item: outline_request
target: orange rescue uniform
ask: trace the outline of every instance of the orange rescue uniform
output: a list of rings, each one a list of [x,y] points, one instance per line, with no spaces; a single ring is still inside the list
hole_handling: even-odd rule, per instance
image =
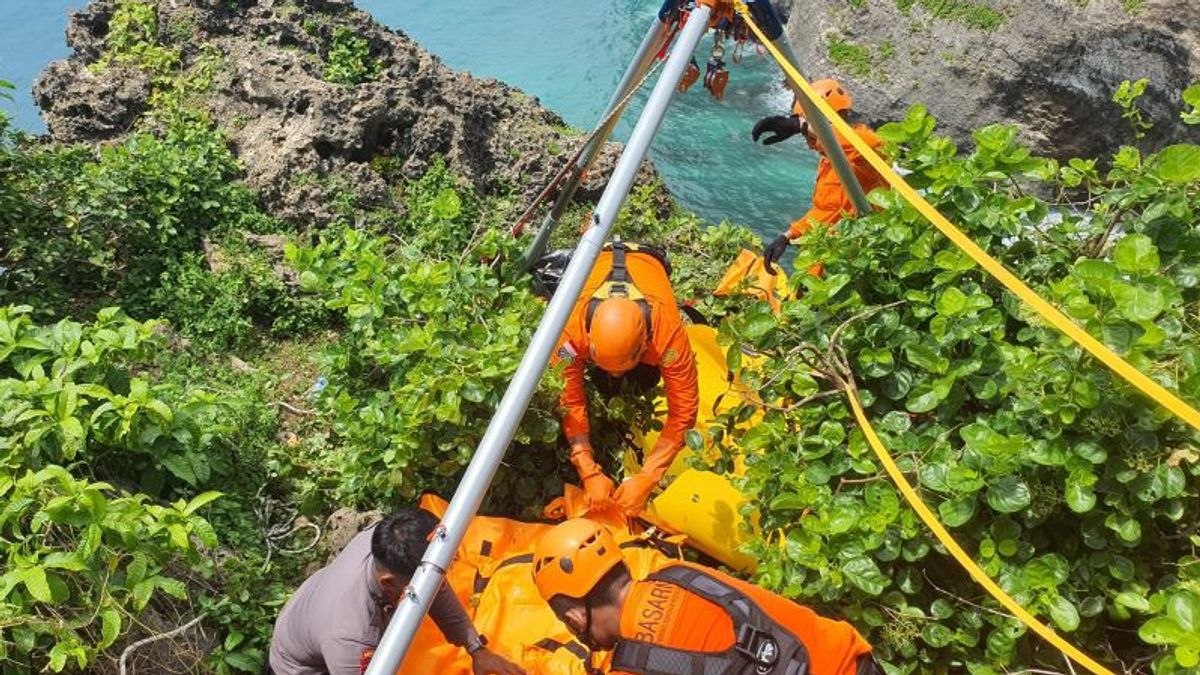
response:
[[[698,378],[695,357],[687,338],[681,314],[665,270],[651,254],[631,250],[626,252],[626,268],[634,285],[644,296],[650,308],[651,338],[639,362],[660,368],[668,409],[666,423],[652,452],[644,458],[642,472],[655,482],[662,477],[683,445],[685,433],[695,425],[699,403]],[[606,279],[612,267],[612,251],[601,252],[587,281],[551,360],[552,365],[564,360],[568,361],[564,371],[565,385],[560,401],[563,412],[563,429],[568,440],[587,435],[589,431],[587,400],[584,378],[590,352],[586,317],[589,301]]]
[[[620,636],[672,648],[703,652],[719,652],[729,649],[735,641],[732,621],[724,610],[707,600],[676,585],[659,581],[638,581],[634,580],[626,597],[620,620]],[[810,609],[746,582],[708,568],[689,563],[672,561],[666,564],[695,567],[728,583],[749,597],[773,620],[789,630],[804,643],[809,655],[811,675],[856,675],[859,658],[872,652],[870,646],[849,623],[823,618]],[[613,669],[612,675],[634,675]]]
[[[832,163],[821,146],[810,139],[809,144],[821,154],[811,209],[801,218],[792,223],[787,233],[789,239],[796,239],[809,231],[818,223],[832,225],[839,221],[844,213],[855,213],[854,205],[833,168]],[[851,164],[854,172],[865,193],[869,193],[876,188],[886,185],[885,181],[847,139],[838,134],[838,142]],[[867,126],[859,124],[854,126],[854,130],[871,148],[876,149],[882,145],[881,139]],[[797,103],[793,112],[802,115],[802,111]]]

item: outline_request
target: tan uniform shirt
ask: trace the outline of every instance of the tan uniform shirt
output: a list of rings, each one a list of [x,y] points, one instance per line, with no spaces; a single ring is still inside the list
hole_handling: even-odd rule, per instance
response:
[[[355,536],[340,555],[304,582],[284,607],[276,623],[270,649],[269,662],[275,675],[360,675],[382,635],[391,616],[391,606],[375,578],[371,548],[372,526]],[[478,636],[464,609],[449,587],[443,585],[434,601],[429,613],[449,642],[461,646],[469,645]]]

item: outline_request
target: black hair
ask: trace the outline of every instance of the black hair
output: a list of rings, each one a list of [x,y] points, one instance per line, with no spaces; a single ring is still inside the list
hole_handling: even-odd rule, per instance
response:
[[[372,534],[371,545],[372,556],[377,564],[399,577],[410,578],[420,564],[422,556],[428,544],[429,537],[440,521],[432,514],[420,508],[411,508],[398,511],[387,517],[376,526]]]

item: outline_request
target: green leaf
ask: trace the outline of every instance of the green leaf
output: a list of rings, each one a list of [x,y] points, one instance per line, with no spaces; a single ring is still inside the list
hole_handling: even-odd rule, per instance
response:
[[[1183,590],[1172,595],[1167,604],[1167,614],[1172,618],[1185,630],[1191,632],[1200,632],[1200,594],[1187,590]]]
[[[119,636],[122,625],[122,619],[120,613],[115,608],[108,608],[101,611],[100,615],[101,623],[101,632],[102,638],[100,642],[97,646],[101,649],[105,649],[113,644]]]
[[[938,512],[944,524],[948,527],[958,527],[967,523],[973,517],[976,507],[975,496],[971,495],[963,498],[945,501],[938,505]]]
[[[215,491],[207,491],[191,499],[187,504],[182,511],[185,515],[190,516],[204,506],[223,496],[223,493]]]
[[[913,343],[905,346],[905,355],[909,362],[933,373],[944,374],[949,367],[949,360],[937,352],[935,348],[919,343]]]
[[[134,609],[140,611],[147,606],[155,588],[154,578],[145,579],[135,584],[131,591],[133,600],[133,605]]]
[[[154,578],[155,585],[169,595],[177,599],[184,600],[187,598],[187,589],[184,583],[176,579],[160,576]]]
[[[1112,513],[1105,520],[1106,526],[1113,530],[1124,541],[1131,544],[1136,543],[1141,539],[1141,525],[1139,521],[1127,515],[1116,513]]]
[[[23,569],[19,572],[19,579],[24,585],[31,597],[36,601],[46,603],[52,602],[53,598],[45,569],[39,566],[31,566]]]
[[[1065,500],[1069,508],[1076,513],[1086,513],[1092,510],[1096,503],[1096,497],[1092,488],[1084,485],[1076,481],[1069,479],[1066,486],[1065,496]]]
[[[967,296],[960,290],[956,287],[950,287],[940,295],[935,304],[938,313],[944,316],[954,316],[960,313],[966,308],[967,302]]]
[[[178,549],[185,550],[190,547],[190,541],[187,529],[183,525],[172,523],[167,528],[170,538],[171,544]]]
[[[937,648],[941,648],[950,644],[954,638],[954,633],[948,628],[939,623],[928,623],[922,631],[921,635],[923,640],[932,647]]]
[[[1200,146],[1188,144],[1171,145],[1158,154],[1158,174],[1163,180],[1173,183],[1190,183],[1200,179]]]
[[[1150,611],[1150,605],[1148,599],[1141,594],[1128,591],[1118,593],[1115,599],[1117,603],[1132,610],[1145,613]]]
[[[224,661],[232,668],[241,672],[256,673],[260,672],[263,668],[263,660],[245,651],[229,652],[224,655]]]
[[[1077,608],[1067,599],[1061,596],[1053,598],[1050,604],[1049,611],[1051,618],[1059,628],[1067,632],[1073,632],[1078,628],[1080,621],[1080,617]]]
[[[1124,272],[1138,274],[1154,273],[1159,269],[1160,261],[1157,249],[1150,238],[1140,233],[1134,233],[1126,236],[1116,243],[1113,252],[1113,260],[1117,268]]]
[[[1187,633],[1174,619],[1168,617],[1160,616],[1151,619],[1141,626],[1138,632],[1139,637],[1145,642],[1152,644],[1175,644],[1181,641]]]
[[[847,579],[861,590],[871,595],[879,595],[885,590],[889,583],[889,579],[881,572],[874,560],[865,556],[856,556],[842,566],[842,570]]]
[[[165,456],[160,460],[160,464],[176,477],[194,487],[197,483],[197,477],[190,459],[187,454],[171,454]]]
[[[1121,283],[1114,283],[1111,292],[1119,310],[1126,319],[1135,322],[1150,321],[1156,318],[1163,310],[1165,306],[1165,301],[1159,289],[1140,285]]]
[[[1031,502],[1031,493],[1025,482],[1013,476],[1003,476],[994,481],[988,489],[986,499],[991,508],[1001,513],[1015,513],[1029,506]]]
[[[931,411],[938,407],[944,396],[939,396],[939,391],[934,389],[931,384],[926,383],[920,385],[910,393],[905,402],[905,406],[908,411],[915,413],[926,413]]]

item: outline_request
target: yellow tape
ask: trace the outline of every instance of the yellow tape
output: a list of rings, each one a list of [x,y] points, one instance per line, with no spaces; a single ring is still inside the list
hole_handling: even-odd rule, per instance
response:
[[[753,19],[743,0],[735,0],[735,7],[792,81],[813,101],[821,112],[891,186],[954,243],[984,269],[1052,325],[1083,347],[1102,363],[1154,401],[1200,431],[1200,412],[1157,383],[1102,344],[1020,280],[943,216],[899,176],[853,129],[841,116],[837,114],[767,38]]]
[[[893,171],[888,163],[876,154],[787,61],[754,21],[743,1],[735,0],[736,9],[786,73],[817,106],[820,110],[890,184],[898,192],[976,262],[1051,323],[1083,346],[1097,358],[1144,393],[1200,430],[1200,414],[1098,342],[1017,278],[946,219]],[[867,418],[855,391],[847,383],[845,390],[857,422],[884,468],[910,505],[935,536],[972,578],[1018,619],[1066,655],[1096,675],[1116,675],[1062,638],[1051,628],[1037,619],[1011,597],[976,564],[923,501],[890,455]]]
[[[1026,610],[993,581],[972,559],[945,528],[917,493],[890,455],[868,420],[854,391],[848,384],[845,390],[855,417],[876,455],[895,484],[925,524],[962,567],[999,602],[1018,619],[1070,658],[1097,675],[1116,675],[1107,669],[1061,637],[1051,628],[1040,621]]]

